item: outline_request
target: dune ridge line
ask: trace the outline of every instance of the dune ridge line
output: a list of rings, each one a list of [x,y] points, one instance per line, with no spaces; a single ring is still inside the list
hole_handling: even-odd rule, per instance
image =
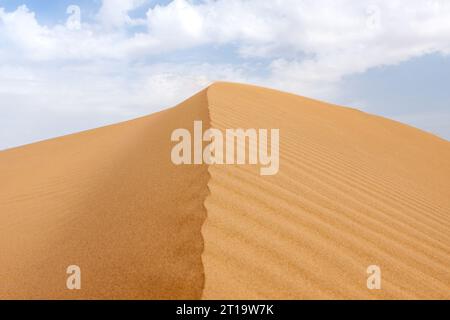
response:
[[[218,82],[172,108],[142,118],[7,150],[0,153],[0,298],[25,299],[326,299],[450,299],[450,142],[403,124],[356,110],[256,86]],[[169,137],[175,128],[191,128],[195,120],[201,120],[205,128],[280,128],[280,166],[277,175],[261,176],[256,165],[173,165],[170,156],[173,143]],[[72,263],[81,267],[82,285],[80,290],[67,290],[65,269]],[[369,290],[366,285],[368,266],[377,265],[381,270],[381,290]]]

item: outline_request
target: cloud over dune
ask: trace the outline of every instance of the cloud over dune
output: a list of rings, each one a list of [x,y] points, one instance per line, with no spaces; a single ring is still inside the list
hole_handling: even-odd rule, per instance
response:
[[[361,73],[378,66],[393,65],[430,53],[446,54],[450,53],[450,2],[443,0],[415,1],[333,1],[329,0],[311,1],[284,0],[272,1],[251,0],[245,1],[232,0],[202,1],[174,0],[162,6],[146,0],[103,0],[94,15],[85,15],[81,6],[80,25],[73,24],[75,11],[61,12],[61,18],[53,24],[43,24],[37,14],[24,5],[12,10],[0,9],[0,68],[8,68],[8,72],[0,74],[0,86],[11,90],[0,89],[2,108],[13,106],[24,111],[46,110],[50,102],[57,102],[58,109],[90,115],[90,111],[82,111],[76,108],[92,110],[83,93],[86,87],[91,88],[105,87],[113,93],[109,99],[102,90],[91,90],[89,99],[103,102],[95,110],[117,110],[113,117],[133,116],[147,113],[174,103],[193,90],[183,90],[169,99],[152,85],[153,80],[176,89],[189,82],[189,88],[199,89],[209,82],[220,79],[260,84],[332,101],[341,80],[346,76]],[[44,90],[48,96],[41,106],[35,104],[35,93]],[[69,130],[84,129],[83,124],[67,122]],[[57,98],[61,91],[73,92],[64,99]],[[57,134],[40,130],[40,138]],[[17,140],[6,144],[11,145],[27,142]],[[83,84],[73,74],[82,74]],[[181,59],[169,59],[172,55]],[[143,70],[150,72],[143,76]]]

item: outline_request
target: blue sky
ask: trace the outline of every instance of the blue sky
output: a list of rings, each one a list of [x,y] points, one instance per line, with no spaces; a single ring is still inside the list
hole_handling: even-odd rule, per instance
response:
[[[416,126],[448,140],[450,135],[450,2],[443,0],[381,0],[377,1],[325,0],[207,0],[203,1],[101,0],[58,1],[44,0],[0,0],[0,149],[7,148],[145,115],[174,105],[214,81],[223,80],[257,84],[356,108]]]
[[[339,103],[345,104],[360,101],[359,105],[364,111],[388,117],[417,127],[450,140],[450,57],[437,54],[428,54],[423,56],[406,61],[397,65],[376,67],[363,73],[346,77],[342,82],[341,88],[342,96]]]

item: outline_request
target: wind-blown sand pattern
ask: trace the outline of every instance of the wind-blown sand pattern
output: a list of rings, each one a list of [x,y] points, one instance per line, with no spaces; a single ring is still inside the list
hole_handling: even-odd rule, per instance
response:
[[[264,88],[226,83],[216,83],[174,108],[139,119],[0,152],[0,298],[42,298],[243,299],[345,299],[450,298],[450,142],[406,125],[362,112]],[[259,176],[259,166],[215,165],[172,165],[170,133],[177,128],[192,128],[193,120],[203,120],[204,126],[218,128],[280,128],[280,171],[274,176]],[[65,289],[67,265],[78,264],[82,271],[82,290]],[[382,272],[382,290],[369,290],[366,286],[368,265],[379,265]]]

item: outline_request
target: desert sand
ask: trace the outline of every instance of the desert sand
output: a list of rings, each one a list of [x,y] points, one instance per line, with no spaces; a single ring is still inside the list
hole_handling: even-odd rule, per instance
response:
[[[229,83],[216,83],[173,108],[138,119],[7,150],[0,151],[0,299],[313,299],[450,299],[450,142],[409,126],[367,113],[265,88]],[[194,120],[200,120],[210,128],[280,128],[280,169],[275,176],[260,176],[258,167],[250,165],[174,165],[169,158],[172,146],[170,135],[175,128],[191,128]],[[379,265],[382,272],[382,289],[370,291],[366,285],[368,265]],[[66,268],[73,264],[80,266],[82,274],[82,290],[68,290]]]

